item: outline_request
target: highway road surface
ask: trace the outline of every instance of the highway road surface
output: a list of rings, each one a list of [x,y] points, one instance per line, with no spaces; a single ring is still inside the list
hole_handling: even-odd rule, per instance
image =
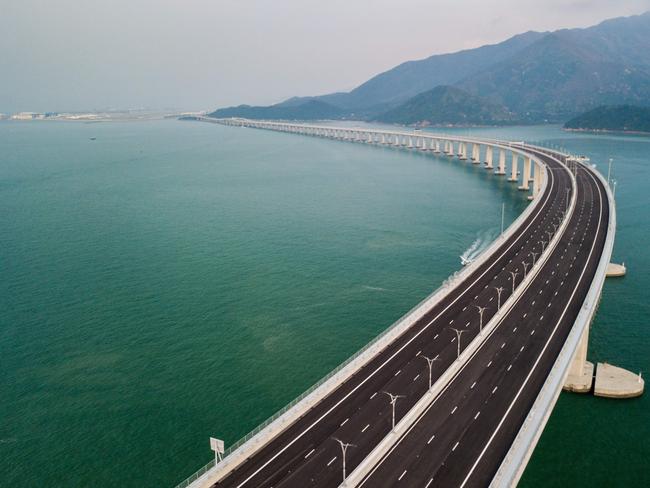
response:
[[[532,282],[513,309],[454,379],[375,467],[360,485],[366,487],[408,486],[435,487],[481,487],[489,485],[529,411],[568,335],[592,282],[604,245],[609,217],[606,193],[600,181],[587,169],[578,168],[577,175],[578,196],[577,205],[566,232],[538,278]]]
[[[578,169],[577,206],[567,230],[550,258],[493,333],[416,424],[382,460],[364,481],[364,486],[484,486],[489,483],[515,436],[566,337],[589,286],[599,258],[607,227],[607,206],[605,194],[599,182],[584,169]],[[392,410],[388,393],[401,396],[396,400],[396,421],[400,420],[429,388],[429,368],[424,356],[433,359],[432,378],[434,382],[457,359],[457,329],[461,331],[461,351],[479,331],[479,307],[486,307],[483,318],[484,325],[496,313],[499,302],[497,288],[502,288],[501,303],[505,302],[522,280],[558,228],[567,206],[567,191],[572,192],[570,171],[552,159],[544,156],[549,168],[547,189],[537,197],[543,201],[513,235],[503,242],[493,257],[479,267],[420,320],[335,390],[214,486],[219,487],[333,487],[342,482],[342,451],[336,439],[353,444],[347,451],[347,474],[351,472],[391,430]]]

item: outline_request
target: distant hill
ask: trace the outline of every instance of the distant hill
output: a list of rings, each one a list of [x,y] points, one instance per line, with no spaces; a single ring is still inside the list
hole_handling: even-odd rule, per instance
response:
[[[263,107],[258,107],[245,105],[215,110],[210,116],[223,118],[236,117],[241,117],[255,119],[307,120],[332,119],[340,118],[344,112],[339,108],[327,103],[316,100],[309,100],[293,105],[287,105],[281,104]]]
[[[405,62],[372,78],[348,93],[337,93],[314,98],[354,111],[363,111],[369,108],[382,108],[403,102],[417,94],[430,90],[439,85],[451,85],[482,69],[509,58],[545,35],[544,33],[530,31],[513,37],[500,43],[461,51],[450,54],[434,55],[422,60]]]
[[[508,59],[479,72],[456,85],[471,92],[502,103],[525,119],[532,122],[543,121],[561,121],[597,106],[605,104],[650,104],[650,12],[640,16],[614,19],[587,29],[576,29],[556,31],[545,36]]]
[[[431,90],[418,94],[397,107],[392,109],[377,117],[376,120],[389,123],[429,125],[491,125],[512,123],[515,119],[505,106],[470,94],[456,87],[441,85]]]
[[[373,120],[384,117],[413,97],[442,85],[452,85],[480,98],[507,108],[517,119],[528,122],[562,121],[600,105],[650,105],[650,12],[642,15],[613,19],[586,29],[568,29],[551,32],[529,32],[515,36],[501,43],[407,62],[374,77],[348,93],[336,93],[315,97],[295,97],[271,107],[235,107],[227,110],[235,116],[267,117],[267,111],[258,109],[273,109],[274,118],[351,118]]]
[[[617,106],[601,106],[589,111],[570,120],[563,126],[567,129],[582,130],[598,130],[617,131],[646,132],[650,133],[650,107],[643,107],[627,105],[621,105]]]

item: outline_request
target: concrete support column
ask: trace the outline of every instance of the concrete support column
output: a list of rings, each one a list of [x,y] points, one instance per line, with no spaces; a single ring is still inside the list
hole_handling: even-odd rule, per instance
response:
[[[369,132],[367,135],[368,135],[368,137],[367,142],[370,143],[374,143],[373,135],[374,134]]]
[[[510,177],[507,181],[513,182],[517,182],[518,180],[518,154],[513,151],[512,154],[511,169],[511,173]]]
[[[440,140],[436,139],[434,142],[434,152],[436,153],[440,153]]]
[[[493,147],[491,146],[487,146],[486,149],[486,155],[485,168],[489,170],[493,169]]]
[[[396,134],[393,134],[393,144],[396,146],[400,146],[400,136]]]
[[[386,135],[387,134],[383,133],[381,135],[381,144],[385,145],[386,143]]]
[[[499,152],[499,162],[498,167],[496,173],[498,175],[505,175],[506,153],[505,149],[500,149]]]
[[[534,164],[533,173],[534,173],[533,178],[533,192],[532,197],[535,198],[538,194],[540,190],[541,186],[541,168],[539,164]]]
[[[590,325],[586,326],[570,365],[566,380],[564,385],[564,389],[571,391],[583,393],[590,392],[593,380],[594,365],[587,360],[588,344],[589,331]]]
[[[458,156],[460,160],[466,160],[467,158],[467,145],[464,141],[459,144]]]
[[[471,159],[473,164],[479,164],[480,162],[480,144],[474,143],[473,142],[472,151],[472,157]]]
[[[413,137],[411,136],[407,136],[408,142],[408,148],[410,149],[414,147],[413,141]]]

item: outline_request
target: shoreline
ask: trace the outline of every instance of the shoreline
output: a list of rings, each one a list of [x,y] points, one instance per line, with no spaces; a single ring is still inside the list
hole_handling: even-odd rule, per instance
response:
[[[564,128],[563,126],[562,130],[566,132],[593,133],[591,134],[610,134],[627,135],[631,135],[650,136],[650,131],[632,131],[624,130],[602,129],[593,129],[571,128]]]

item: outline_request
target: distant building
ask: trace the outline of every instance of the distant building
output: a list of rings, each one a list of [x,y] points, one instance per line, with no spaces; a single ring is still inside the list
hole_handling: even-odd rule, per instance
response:
[[[41,113],[27,112],[21,112],[11,116],[11,120],[37,120],[44,119],[45,115]]]

